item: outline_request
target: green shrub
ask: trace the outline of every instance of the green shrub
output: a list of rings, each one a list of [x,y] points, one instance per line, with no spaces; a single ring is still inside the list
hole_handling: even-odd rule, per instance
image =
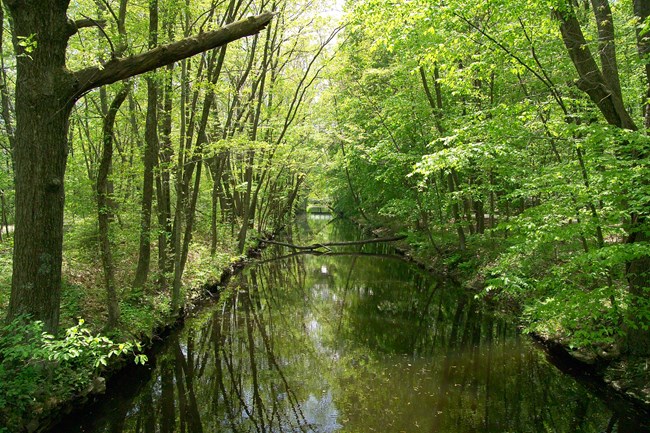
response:
[[[110,358],[134,353],[136,363],[144,363],[148,359],[142,354],[136,354],[141,348],[139,344],[134,342],[116,343],[101,335],[93,335],[85,326],[82,319],[78,325],[67,329],[64,338],[58,339],[44,332],[42,322],[28,322],[23,318],[19,318],[0,328],[0,425],[4,425],[6,430],[0,429],[0,433],[7,431],[18,431],[33,419],[43,417],[52,409],[75,396],[88,391],[93,379],[97,377]]]

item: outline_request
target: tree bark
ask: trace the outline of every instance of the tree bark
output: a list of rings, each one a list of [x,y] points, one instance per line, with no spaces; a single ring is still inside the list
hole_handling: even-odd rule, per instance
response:
[[[147,87],[147,112],[145,128],[145,136],[144,165],[141,214],[140,236],[138,262],[133,284],[133,288],[141,288],[147,280],[150,265],[151,245],[151,215],[153,198],[154,170],[158,157],[159,140],[158,135],[158,86],[154,77],[148,75],[146,79]],[[154,49],[158,44],[158,0],[149,0],[149,49]]]
[[[120,90],[111,104],[103,123],[103,148],[96,183],[100,247],[107,299],[108,315],[107,328],[113,328],[117,325],[119,318],[119,301],[115,284],[115,272],[112,253],[109,229],[111,212],[109,201],[110,195],[108,177],[112,164],[114,124],[118,110],[126,98],[131,87],[126,83]]]
[[[17,58],[15,150],[16,213],[11,297],[8,312],[9,319],[25,314],[45,323],[46,330],[55,331],[58,326],[61,278],[64,194],[64,176],[68,151],[67,140],[68,119],[72,108],[74,79],[65,67],[65,52],[68,40],[67,1],[52,1],[45,7],[39,0],[5,1],[13,21],[13,43]],[[20,43],[22,38],[28,38],[36,34],[37,45],[30,54]]]
[[[198,35],[194,37],[189,37],[177,42],[171,43],[132,57],[111,60],[101,67],[91,67],[78,71],[74,75],[77,81],[75,96],[79,96],[94,88],[113,83],[127,78],[145,73],[214,48],[222,46],[241,38],[257,34],[262,29],[268,25],[274,15],[271,11],[226,25],[216,30]]]
[[[634,0],[634,13],[638,20],[637,31],[637,46],[639,54],[643,63],[646,77],[646,92],[645,92],[643,105],[644,111],[644,125],[646,129],[650,129],[650,63],[648,62],[650,55],[650,32],[642,34],[639,26],[646,22],[650,13],[650,3],[646,0]]]
[[[579,89],[585,92],[599,109],[608,123],[625,129],[636,130],[638,129],[634,122],[625,108],[621,99],[608,85],[589,48],[578,20],[571,6],[565,13],[556,11],[555,15],[559,19],[562,38],[571,59],[578,73],[579,78],[576,84]]]
[[[616,56],[615,34],[614,25],[611,8],[608,0],[591,0],[598,30],[599,44],[599,54],[601,61],[601,66],[604,80],[606,81],[608,87],[614,96],[623,101]]]
[[[173,65],[167,67],[167,74],[164,90],[162,118],[162,126],[160,146],[158,158],[158,166],[159,168],[156,180],[157,202],[157,214],[159,230],[158,245],[158,255],[159,283],[163,292],[168,288],[167,275],[172,269],[172,264],[169,258],[169,253],[172,249],[171,198],[170,179],[171,160],[173,154],[171,138],[172,126],[172,77]]]
[[[1,109],[0,113],[3,121],[9,144],[9,150],[11,154],[13,154],[14,144],[14,128],[11,114],[9,90],[8,90],[6,69],[4,63],[4,56],[1,56],[0,61],[0,97]],[[3,53],[4,38],[2,34],[0,34],[0,53]],[[0,6],[0,23],[4,23],[4,8]]]

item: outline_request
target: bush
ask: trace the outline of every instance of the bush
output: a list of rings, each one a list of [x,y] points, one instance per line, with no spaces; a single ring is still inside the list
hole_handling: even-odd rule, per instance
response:
[[[109,358],[134,353],[135,363],[144,363],[147,359],[145,355],[135,353],[141,349],[139,344],[134,342],[116,343],[101,335],[93,335],[85,326],[82,319],[78,325],[67,329],[63,339],[55,339],[52,335],[45,333],[41,322],[29,322],[21,317],[0,329],[0,427],[0,433],[20,430],[31,420],[43,418],[54,408],[66,401],[92,390],[91,383],[97,377]]]

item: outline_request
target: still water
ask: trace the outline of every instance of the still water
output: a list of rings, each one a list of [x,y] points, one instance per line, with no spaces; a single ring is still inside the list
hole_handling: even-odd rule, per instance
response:
[[[281,247],[268,247],[263,258],[235,278],[218,302],[187,322],[185,328],[172,336],[147,367],[120,378],[101,401],[59,426],[59,432],[302,432],[306,433],[429,432],[643,432],[638,416],[613,412],[611,402],[605,403],[547,362],[542,351],[510,324],[482,311],[478,301],[453,284],[424,272],[393,255],[390,246],[377,244],[336,250],[336,254],[321,255],[293,254]],[[303,221],[294,232],[294,244],[360,239],[360,233],[347,223],[314,218]]]

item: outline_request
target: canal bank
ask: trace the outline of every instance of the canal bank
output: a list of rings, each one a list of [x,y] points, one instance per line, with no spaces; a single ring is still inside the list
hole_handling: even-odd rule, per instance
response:
[[[251,264],[232,280],[221,299],[188,320],[183,329],[173,333],[148,366],[122,377],[101,399],[58,427],[62,431],[169,431],[175,430],[227,432],[268,431],[346,432],[395,431],[535,431],[605,431],[610,424],[622,431],[647,431],[637,415],[623,407],[613,409],[582,384],[550,365],[541,351],[510,322],[486,312],[479,301],[464,288],[403,261],[388,244],[339,249],[336,255],[312,255],[293,252],[276,245],[267,248],[258,264]],[[310,219],[293,229],[292,243],[303,245],[313,242],[354,241],[363,238],[362,232],[349,224]]]
[[[559,335],[551,335],[532,332],[528,335],[548,357],[548,361],[565,373],[572,376],[610,405],[621,408],[629,407],[633,417],[650,417],[650,372],[647,358],[632,356],[622,353],[617,343],[590,347],[574,347],[568,338],[563,338]],[[514,318],[520,323],[523,312],[523,305],[510,297],[500,297],[501,293],[497,291],[486,290],[486,277],[478,271],[481,260],[473,261],[477,268],[471,268],[458,259],[458,253],[450,251],[434,256],[424,255],[405,240],[396,245],[396,252],[406,260],[427,271],[445,276],[483,300],[489,311],[497,311],[508,320]],[[368,231],[375,236],[390,236],[394,231],[384,227],[369,230],[363,224],[359,224],[360,228]]]

